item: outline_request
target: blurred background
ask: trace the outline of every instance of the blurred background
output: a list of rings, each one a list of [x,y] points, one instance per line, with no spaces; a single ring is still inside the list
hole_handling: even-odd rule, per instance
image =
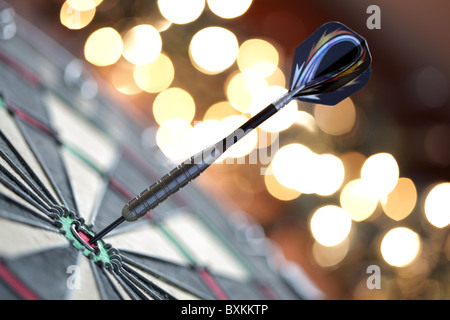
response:
[[[222,138],[287,90],[293,54],[297,45],[325,22],[340,21],[367,39],[373,60],[371,80],[364,89],[334,107],[292,102],[272,121],[265,123],[228,152],[227,156],[200,177],[200,185],[230,212],[243,212],[262,226],[262,231],[279,246],[286,258],[299,264],[323,291],[328,299],[450,299],[450,98],[449,94],[450,70],[449,2],[444,0],[421,1],[341,0],[294,1],[246,0],[14,0],[7,3],[20,15],[61,44],[82,61],[87,69],[107,83],[111,96],[124,103],[143,125],[142,143],[170,167],[195,152]],[[3,9],[0,15],[2,38],[15,34],[11,18]],[[95,94],[95,86],[86,86],[84,93],[87,100]]]

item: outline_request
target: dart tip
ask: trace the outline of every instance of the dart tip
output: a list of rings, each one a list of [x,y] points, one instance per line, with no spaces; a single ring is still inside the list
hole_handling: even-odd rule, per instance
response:
[[[116,220],[112,223],[106,227],[91,239],[87,242],[89,242],[89,244],[93,244],[102,238],[107,234],[114,229],[124,221],[125,221],[125,218],[122,216]]]

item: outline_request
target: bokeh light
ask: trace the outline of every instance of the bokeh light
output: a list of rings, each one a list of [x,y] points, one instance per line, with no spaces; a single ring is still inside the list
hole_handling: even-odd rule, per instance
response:
[[[279,132],[284,130],[290,127],[296,120],[297,113],[298,109],[297,101],[294,100],[290,102],[279,111],[270,118],[262,123],[259,127],[264,130],[270,132]],[[250,112],[252,116],[256,115],[258,113],[270,104],[275,100],[287,92],[285,88],[276,86],[272,86],[263,89],[258,92],[254,97],[251,103],[250,108]]]
[[[312,186],[314,183],[314,177],[310,168],[313,164],[315,160],[315,154],[308,148],[304,145],[293,143],[294,144],[285,145],[277,151],[271,163],[274,176],[283,186],[297,190],[303,193],[313,193]]]
[[[217,120],[219,121],[227,117],[232,115],[236,115],[240,114],[231,104],[230,102],[226,101],[221,101],[216,103],[215,103],[208,108],[203,118],[204,121],[211,120]]]
[[[100,4],[104,1],[102,0],[67,0],[68,5],[69,5],[76,10],[83,11],[88,11],[94,9]]]
[[[197,32],[192,39],[189,48],[189,55],[194,66],[200,71],[207,74],[216,74],[221,72],[230,67],[236,59],[239,47],[237,37],[230,31],[221,27],[207,27]]]
[[[165,54],[161,53],[154,61],[148,64],[141,65],[137,65],[134,69],[133,76],[134,80],[138,87],[147,92],[151,93],[155,93],[160,92],[168,88],[172,84],[175,74],[175,70],[172,62],[170,58]]]
[[[340,263],[346,256],[349,250],[349,246],[350,240],[349,242],[347,237],[345,240],[336,245],[331,247],[323,245],[316,241],[315,241],[312,248],[312,253],[315,261],[319,266],[327,268],[328,267],[332,267]]]
[[[168,158],[175,162],[184,160],[191,155],[187,147],[187,138],[192,130],[192,126],[187,122],[181,119],[171,119],[166,121],[163,125],[158,128],[156,135],[156,141],[157,145],[167,158]]]
[[[371,216],[375,210],[377,206],[378,202],[378,197],[374,195],[371,191],[370,187],[364,181],[360,179],[349,181],[342,190],[340,197],[340,201],[341,207],[350,213],[352,220],[359,222],[365,220]]]
[[[437,185],[432,188],[426,197],[424,209],[425,209],[425,215],[428,221],[434,226],[439,228],[443,228],[450,224],[450,183],[446,182]]]
[[[283,71],[278,67],[276,67],[275,71],[270,75],[264,78],[269,86],[276,86],[285,87],[286,85],[286,77]]]
[[[394,189],[385,198],[381,200],[382,207],[387,216],[388,216],[394,220],[399,221],[405,218],[412,212],[415,207],[417,200],[417,191],[414,183],[410,178],[400,177]]]
[[[134,64],[141,65],[150,63],[158,57],[161,51],[162,45],[162,40],[160,34],[153,26],[144,24],[142,25],[138,25],[130,29],[125,35],[123,41],[124,45],[122,55],[123,53],[124,58]]]
[[[302,194],[299,191],[291,188],[288,188],[281,184],[275,177],[271,171],[272,171],[271,167],[269,166],[267,174],[264,175],[264,180],[267,191],[274,197],[282,201],[290,201],[297,198]]]
[[[239,68],[242,72],[253,71],[265,78],[273,74],[277,68],[279,60],[279,55],[275,47],[267,41],[262,39],[251,39],[246,41],[240,46],[237,58],[237,63]]]
[[[86,60],[93,64],[97,66],[107,66],[115,63],[121,56],[123,48],[123,44],[122,39],[119,33],[114,29],[110,27],[106,27],[97,30],[92,33],[88,38],[85,43],[84,52]]]
[[[81,11],[74,8],[70,6],[70,5],[67,1],[63,3],[60,12],[60,18],[61,24],[68,28],[68,29],[77,30],[81,29],[88,25],[93,19],[95,15],[96,11],[95,6],[88,10]]]
[[[253,0],[207,0],[208,5],[211,11],[221,18],[230,19],[238,17],[244,14],[249,8]]]
[[[326,133],[332,135],[342,135],[347,133],[351,131],[355,124],[356,118],[356,110],[353,102],[351,98],[347,98],[334,106],[316,105],[314,108],[314,116],[320,129]]]
[[[195,103],[192,97],[186,90],[179,88],[169,88],[159,93],[156,97],[153,104],[153,114],[156,122],[160,125],[164,124],[167,120],[180,119],[190,124],[195,115],[195,109],[196,111]]]
[[[381,198],[389,194],[395,187],[399,178],[399,167],[394,157],[388,153],[380,153],[373,155],[366,159],[361,170],[361,177],[371,189],[374,195]]]
[[[328,205],[320,208],[313,213],[310,223],[311,232],[317,242],[324,246],[333,246],[337,245],[346,239],[351,231],[352,221],[349,213],[340,207],[332,205]]]
[[[134,81],[133,72],[133,65],[126,63],[118,63],[114,65],[114,66],[111,72],[111,81],[112,85],[116,88],[116,90],[124,94],[129,95],[133,95],[142,92],[141,88],[138,87]]]
[[[329,154],[320,154],[322,155],[317,155],[315,164],[316,172],[315,176],[313,189],[315,193],[319,195],[326,196],[334,194],[340,187],[343,181],[345,174],[344,167],[341,160],[337,157],[333,155]]]
[[[239,111],[245,113],[250,113],[250,109],[253,99],[259,92],[267,87],[267,83],[264,78],[259,75],[255,73],[249,72],[244,73],[237,73],[232,75],[230,80],[226,83],[226,94],[228,99],[234,108]]]
[[[276,179],[284,186],[298,191],[307,194],[315,193],[322,196],[328,196],[336,192],[340,187],[344,178],[345,173],[343,164],[339,158],[330,154],[316,154],[304,145],[293,143],[282,147],[276,153],[271,163],[272,169]]]
[[[158,6],[161,13],[166,19],[173,23],[178,24],[184,24],[189,23],[197,19],[202,13],[204,9],[205,5],[205,0],[158,0]]]
[[[309,131],[310,132],[316,132],[317,128],[317,125],[314,117],[310,114],[304,111],[300,110],[298,110],[297,115],[295,121],[296,124]]]
[[[215,120],[209,120],[196,123],[193,128],[189,133],[187,140],[187,147],[191,155],[195,154],[214,144],[223,139],[224,135],[223,125],[221,121]]]
[[[414,261],[417,257],[421,249],[421,240],[419,235],[415,232],[408,228],[402,227],[398,227],[388,231],[382,239],[380,250],[383,257],[388,264],[397,267],[405,267]]]

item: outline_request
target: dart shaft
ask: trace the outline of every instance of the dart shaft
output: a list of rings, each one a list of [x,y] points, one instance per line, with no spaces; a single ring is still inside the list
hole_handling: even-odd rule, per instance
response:
[[[180,165],[171,171],[154,184],[150,186],[125,205],[122,211],[122,216],[128,221],[135,221],[142,217],[147,213],[155,208],[173,194],[178,191],[196,178],[221,156],[224,152],[239,141],[250,132],[274,114],[288,101],[280,98],[276,103],[271,104],[264,109],[222,140],[198,153],[185,161]]]

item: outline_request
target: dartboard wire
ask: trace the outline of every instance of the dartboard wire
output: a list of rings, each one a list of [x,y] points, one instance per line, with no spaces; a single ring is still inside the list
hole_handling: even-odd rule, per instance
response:
[[[89,262],[95,282],[97,288],[101,299],[105,300],[109,297],[104,281],[100,279],[100,272],[105,276],[109,284],[111,284],[115,294],[117,294],[118,298],[123,298],[119,290],[114,286],[112,282],[109,278],[109,275],[106,275],[105,270],[104,272],[105,267],[103,263],[103,265],[98,264],[93,261],[93,259],[89,259]]]
[[[134,270],[130,267],[123,263],[122,263],[120,269],[122,273],[134,283],[142,290],[151,296],[154,300],[178,300],[174,296],[156,284],[140,274]]]
[[[128,281],[122,276],[120,276],[116,270],[111,268],[107,268],[107,270],[113,277],[130,298],[134,300],[146,299],[146,297],[139,291],[138,290],[139,294],[135,292],[136,288],[130,287]]]
[[[52,212],[37,202],[31,197],[30,197],[28,193],[24,192],[22,188],[16,185],[12,182],[0,176],[0,183],[5,187],[30,204],[44,214],[48,216],[52,216]],[[3,168],[0,164],[0,173],[3,169]]]
[[[22,194],[22,198],[28,201],[28,199],[32,200],[33,202],[37,204],[42,208],[44,208],[44,212],[48,212],[52,211],[52,204],[50,205],[46,203],[35,193],[33,189],[23,183],[9,170],[3,165],[0,160],[0,177],[2,177],[3,184],[5,185],[4,181],[5,182],[9,182],[10,190],[15,192],[12,188],[18,190]],[[17,173],[13,168],[13,172]],[[26,198],[23,197],[25,194]]]
[[[59,232],[54,226],[54,220],[47,216],[41,214],[31,208],[27,207],[4,194],[0,193],[0,204],[2,204],[0,211],[0,218],[2,218],[28,225],[34,227],[39,228],[50,231]],[[18,215],[17,212],[13,212],[13,208],[17,208],[21,215]],[[33,220],[29,220],[31,215],[33,219],[37,219],[40,223]],[[4,200],[7,203],[3,203]],[[26,217],[24,216],[26,213]],[[5,208],[8,207],[8,209]]]
[[[0,157],[4,159],[8,164],[27,184],[39,197],[45,201],[48,206],[56,205],[57,202],[45,186],[32,170],[11,143],[8,138],[7,138],[0,129],[0,139],[6,143],[9,150],[13,153],[19,164],[14,161],[2,150],[0,150]]]
[[[201,299],[206,300],[211,298],[200,291],[184,283],[177,280],[176,278],[168,276],[164,273],[157,270],[148,265],[138,262],[129,255],[136,255],[146,259],[159,261],[164,263],[173,265],[179,268],[184,268],[190,271],[193,269],[190,267],[186,267],[185,265],[179,264],[163,259],[158,258],[154,256],[133,251],[126,249],[119,248],[121,255],[122,261],[128,265],[130,265],[139,269],[146,273],[147,273],[168,284],[182,290],[194,295]]]
[[[114,290],[117,294],[121,300],[126,300],[126,297],[123,295],[122,290],[126,290],[121,286],[120,289],[117,285],[118,280],[112,280],[117,278],[116,277],[109,269],[107,269],[105,265],[101,265],[100,268],[100,269],[102,273],[107,279],[110,284],[114,289]]]
[[[15,117],[16,122],[18,126],[21,130],[22,135],[24,136],[36,158],[41,165],[54,189],[63,206],[67,208],[72,207],[68,205],[67,201],[62,193],[44,160],[34,144],[30,142],[30,138],[25,128],[25,124],[30,125],[34,128],[47,135],[52,139],[53,139],[56,144],[60,145],[60,142],[56,134],[53,129],[49,130],[41,123],[37,120],[28,115],[28,117],[22,118]],[[62,169],[63,170],[62,174],[67,182],[68,180],[68,192],[71,194],[72,200],[74,195],[73,188],[71,183],[65,166],[59,149],[58,147],[57,152],[57,156],[59,157],[59,161],[63,164]],[[76,202],[73,203],[74,207],[73,210],[76,215],[79,215],[79,213]],[[14,114],[17,115],[16,109]],[[30,119],[36,120],[31,122]],[[22,114],[26,114],[23,110]],[[21,122],[21,120],[25,122]],[[42,124],[42,126],[38,124]]]
[[[17,161],[15,162],[9,158],[9,156],[4,157],[5,153],[2,151],[2,157],[9,163],[11,167],[16,168],[20,165],[22,169],[16,170],[20,176],[25,180],[34,182],[29,185],[39,194],[41,194],[41,197],[46,200],[48,204],[57,204],[59,203],[54,197],[47,187],[41,180],[20,153],[14,146],[12,142],[8,139],[4,133],[0,131],[2,140],[6,145],[6,147],[10,150]],[[5,100],[0,95],[0,107],[7,112],[16,127],[17,130],[24,140],[24,142],[28,148],[28,143],[17,125],[13,112],[7,108]],[[39,167],[41,165],[38,163]]]

